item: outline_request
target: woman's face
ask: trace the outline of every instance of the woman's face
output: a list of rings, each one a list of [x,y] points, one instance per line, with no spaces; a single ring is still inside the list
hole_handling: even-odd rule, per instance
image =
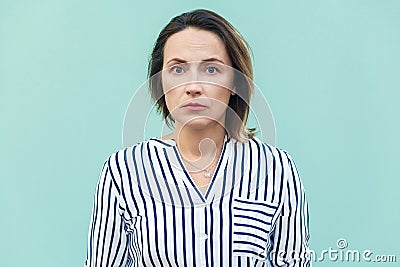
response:
[[[169,37],[164,48],[164,52],[162,78],[162,83],[167,107],[175,121],[175,125],[179,127],[185,126],[199,129],[203,129],[219,122],[224,125],[225,113],[231,94],[235,94],[232,89],[234,73],[231,61],[228,55],[224,44],[220,37],[212,32],[193,28],[187,28]]]

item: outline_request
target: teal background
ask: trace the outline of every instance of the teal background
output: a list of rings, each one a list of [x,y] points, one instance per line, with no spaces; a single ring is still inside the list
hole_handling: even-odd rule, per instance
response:
[[[161,28],[174,16],[191,9],[202,7],[214,10],[226,17],[245,37],[253,49],[256,83],[266,96],[275,118],[277,134],[277,146],[286,150],[293,156],[305,186],[310,208],[311,248],[318,252],[324,249],[335,248],[338,238],[347,238],[348,249],[371,250],[375,254],[397,255],[397,263],[316,262],[313,266],[398,266],[400,259],[399,165],[400,65],[400,1],[351,1],[347,0],[309,1],[177,1],[19,1],[0,0],[0,116],[1,128],[0,183],[0,266],[83,266],[93,195],[102,164],[111,153],[122,148],[122,124],[126,108],[135,90],[145,81],[147,63],[152,46]]]

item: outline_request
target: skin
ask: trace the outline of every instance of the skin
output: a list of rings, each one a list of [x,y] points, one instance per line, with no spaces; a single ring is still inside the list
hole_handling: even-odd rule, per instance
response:
[[[167,107],[175,121],[175,128],[172,134],[163,137],[162,139],[175,139],[182,158],[191,164],[185,164],[188,170],[197,170],[210,167],[213,172],[216,164],[221,154],[225,133],[224,124],[225,114],[230,96],[234,94],[233,88],[233,75],[232,64],[222,39],[212,32],[192,28],[188,28],[169,37],[164,47],[164,51],[162,79]],[[208,183],[210,179],[204,179],[204,172],[190,172],[191,176],[197,185],[201,186]],[[203,105],[200,111],[191,108],[182,106],[191,102],[196,102]],[[206,82],[215,82],[212,84]]]

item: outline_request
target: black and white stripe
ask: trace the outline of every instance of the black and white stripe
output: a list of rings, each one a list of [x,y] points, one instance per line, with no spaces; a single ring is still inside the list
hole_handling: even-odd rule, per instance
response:
[[[214,266],[310,266],[310,260],[307,256],[309,240],[307,204],[303,187],[293,160],[286,152],[269,145],[255,138],[243,144],[232,137],[225,136],[223,149],[215,173],[204,196],[193,182],[184,166],[175,141],[153,138],[112,154],[104,164],[97,186],[89,232],[86,267],[103,266],[167,266],[171,267]]]

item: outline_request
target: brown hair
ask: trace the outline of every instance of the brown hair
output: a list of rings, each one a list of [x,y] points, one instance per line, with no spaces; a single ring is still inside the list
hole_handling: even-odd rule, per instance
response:
[[[252,63],[250,55],[251,51],[250,47],[238,31],[225,19],[214,12],[203,9],[197,9],[180,15],[173,18],[161,31],[155,43],[148,66],[148,70],[149,84],[152,98],[157,104],[157,111],[162,112],[167,125],[171,127],[173,120],[167,107],[163,90],[161,83],[161,75],[155,75],[163,69],[163,53],[166,42],[170,36],[187,28],[191,27],[212,32],[218,35],[224,43],[228,54],[232,63],[232,67],[238,71],[234,72],[242,75],[235,75],[235,84],[239,85],[239,89],[236,85],[236,94],[230,96],[225,121],[225,127],[229,135],[240,141],[247,139],[251,139],[255,134],[255,128],[246,128],[246,124],[249,112],[249,102],[254,90],[253,85],[253,74]]]

